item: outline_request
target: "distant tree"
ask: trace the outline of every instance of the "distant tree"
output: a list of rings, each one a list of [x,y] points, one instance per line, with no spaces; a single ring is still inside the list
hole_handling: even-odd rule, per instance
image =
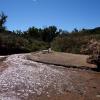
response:
[[[43,42],[44,41],[49,43],[49,48],[51,46],[51,42],[52,42],[54,38],[58,36],[59,32],[57,32],[57,27],[55,26],[50,26],[46,28],[45,27],[42,33]]]
[[[73,28],[75,29],[71,32],[73,33],[77,33],[78,31],[78,29],[77,28]]]
[[[0,17],[0,31],[6,30],[5,29],[5,25],[4,25],[6,21],[7,17],[3,12],[1,12]]]
[[[38,39],[40,36],[38,29],[39,28],[31,27],[30,27],[27,32],[27,35],[35,39]]]

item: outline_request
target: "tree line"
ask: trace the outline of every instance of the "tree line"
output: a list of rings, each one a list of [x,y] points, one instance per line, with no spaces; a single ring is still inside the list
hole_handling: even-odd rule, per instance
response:
[[[0,15],[0,54],[9,54],[16,53],[29,52],[40,51],[38,50],[48,49],[50,46],[53,50],[63,52],[77,53],[81,53],[81,49],[86,47],[84,46],[93,38],[97,40],[99,40],[100,38],[100,27],[98,27],[94,29],[80,29],[82,30],[74,29],[72,32],[64,31],[61,29],[59,29],[55,26],[51,26],[43,28],[37,28],[33,26],[34,27],[29,27],[28,30],[24,31],[17,30],[15,31],[10,31],[5,27],[6,19],[7,21],[7,16],[2,12]]]

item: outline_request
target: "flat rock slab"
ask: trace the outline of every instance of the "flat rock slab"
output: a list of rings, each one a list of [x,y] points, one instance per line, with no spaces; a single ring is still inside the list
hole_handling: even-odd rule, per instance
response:
[[[86,68],[84,67],[89,68],[96,68],[96,65],[92,64],[88,64],[86,61],[86,60],[88,57],[88,55],[81,55],[77,54],[65,53],[58,52],[46,53],[38,52],[36,53],[32,53],[31,57],[30,58],[31,60],[36,61],[43,63],[53,64],[58,65],[64,66],[68,66],[71,67],[69,66],[77,67]]]

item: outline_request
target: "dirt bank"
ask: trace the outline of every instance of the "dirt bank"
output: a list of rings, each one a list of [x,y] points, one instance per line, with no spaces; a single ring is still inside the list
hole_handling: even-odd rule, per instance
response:
[[[83,69],[86,68],[86,69],[91,68],[96,68],[96,65],[90,64],[87,63],[86,60],[88,56],[89,55],[82,55],[76,54],[64,53],[58,52],[46,53],[39,52],[35,53],[31,53],[31,56],[30,54],[29,59],[31,59],[31,60],[43,63],[50,64],[58,65],[70,67],[83,68]]]

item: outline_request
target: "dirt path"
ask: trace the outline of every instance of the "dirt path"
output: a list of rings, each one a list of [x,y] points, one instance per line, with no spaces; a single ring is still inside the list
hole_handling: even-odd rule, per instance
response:
[[[57,66],[44,64],[36,62],[29,60],[27,60],[27,55],[30,56],[30,54],[16,54],[8,57],[4,62],[8,67],[0,74],[0,100],[99,100],[100,98],[100,73],[90,71],[80,70],[71,69],[65,68],[61,66]]]

